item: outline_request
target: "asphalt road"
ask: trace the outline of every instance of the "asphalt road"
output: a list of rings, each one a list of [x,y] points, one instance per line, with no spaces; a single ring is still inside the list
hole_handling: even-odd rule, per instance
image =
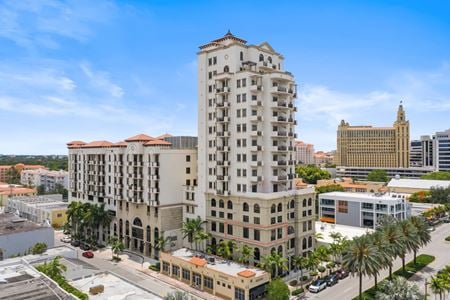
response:
[[[431,233],[432,241],[425,247],[420,250],[418,254],[429,254],[434,256],[437,258],[433,262],[415,275],[409,279],[417,285],[424,293],[425,289],[425,279],[427,279],[445,266],[450,264],[450,242],[445,242],[445,237],[450,235],[450,224],[443,224],[435,228],[437,229]],[[359,294],[359,284],[358,277],[354,277],[350,276],[342,280],[333,287],[329,287],[319,293],[315,294],[309,292],[305,295],[304,299],[350,300]],[[374,284],[374,278],[363,277],[363,291],[373,286]],[[401,267],[401,260],[397,259],[394,263],[393,271]],[[379,277],[384,278],[388,276],[388,269],[382,271]],[[408,262],[413,259],[413,255],[407,255],[406,261]],[[429,287],[427,293],[431,295]]]

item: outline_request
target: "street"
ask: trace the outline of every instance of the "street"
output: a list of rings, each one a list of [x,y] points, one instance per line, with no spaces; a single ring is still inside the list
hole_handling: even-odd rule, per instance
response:
[[[432,241],[425,247],[421,248],[418,254],[427,254],[435,256],[437,258],[432,263],[410,278],[410,282],[413,282],[418,285],[422,292],[425,292],[425,279],[427,279],[445,266],[450,264],[450,242],[445,242],[445,237],[450,235],[450,224],[444,224],[437,226],[435,231],[431,232]],[[332,287],[329,287],[317,294],[308,292],[303,299],[332,299],[349,300],[358,295],[359,285],[358,278],[350,276],[341,281],[336,285]],[[374,285],[374,278],[363,277],[363,290],[366,290]],[[393,271],[401,267],[401,260],[397,259],[394,263]],[[388,270],[386,269],[381,272],[379,281],[388,276]],[[406,259],[407,263],[413,259],[413,254],[408,254]],[[430,289],[428,287],[428,294],[431,295]]]

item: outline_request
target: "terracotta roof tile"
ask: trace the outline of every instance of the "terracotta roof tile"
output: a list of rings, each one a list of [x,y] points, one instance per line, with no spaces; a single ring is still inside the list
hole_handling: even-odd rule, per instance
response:
[[[148,146],[163,145],[172,145],[171,143],[163,140],[151,140],[153,141],[149,141],[144,144],[144,146]]]
[[[195,265],[203,267],[204,266],[208,263],[207,262],[205,259],[197,257],[193,256],[195,257],[193,257],[188,261],[191,263]]]
[[[119,142],[118,142],[112,145],[111,147],[127,147],[127,143],[125,141],[121,141]]]
[[[253,277],[257,274],[256,273],[248,269],[241,271],[236,274],[242,277],[248,278]]]
[[[161,135],[155,138],[161,140],[168,137],[172,137],[172,135],[168,133],[164,133],[166,134]]]
[[[72,141],[70,143],[69,141],[66,145],[68,146],[77,145],[82,145],[86,144],[85,142],[81,141]]]
[[[124,140],[127,142],[133,142],[146,141],[150,141],[154,139],[154,138],[144,134],[140,134],[133,136],[126,139]]]
[[[94,148],[109,147],[113,145],[114,144],[108,141],[94,141],[89,143],[88,143],[81,146],[83,148]]]

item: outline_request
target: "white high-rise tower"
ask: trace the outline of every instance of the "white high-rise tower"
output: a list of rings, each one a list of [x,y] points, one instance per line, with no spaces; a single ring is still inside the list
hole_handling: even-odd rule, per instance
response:
[[[247,45],[245,40],[238,38],[228,32],[225,36],[201,46],[198,55],[198,196],[206,198],[207,210],[208,228],[213,237],[212,244],[217,243],[221,240],[231,240],[254,247],[255,253],[254,262],[258,261],[260,256],[274,250],[288,256],[306,251],[312,247],[314,196],[311,190],[296,191],[293,185],[295,162],[295,111],[296,85],[292,74],[284,70],[284,58],[267,43],[256,45]]]

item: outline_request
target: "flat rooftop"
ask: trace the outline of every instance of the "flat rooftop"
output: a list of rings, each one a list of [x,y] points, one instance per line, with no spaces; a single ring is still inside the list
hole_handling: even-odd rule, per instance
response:
[[[341,192],[330,192],[328,193],[323,193],[319,195],[319,198],[324,198],[329,197],[336,198],[340,198],[344,200],[358,200],[377,201],[381,200],[388,201],[392,201],[405,200],[405,195],[397,193],[363,193]]]
[[[31,231],[46,228],[42,226],[27,220],[19,217],[14,214],[10,213],[0,213],[0,235],[12,234],[14,233]]]
[[[62,300],[75,300],[75,298],[71,296],[61,289],[50,280],[45,277],[25,262],[21,260],[7,260],[0,263],[0,280],[5,280],[8,282],[1,284],[0,293],[0,300],[8,300],[12,299],[17,300]]]
[[[315,193],[315,190],[313,186],[311,186],[306,188],[300,189],[295,189],[287,191],[274,192],[268,193],[237,193],[238,196],[242,195],[242,197],[250,199],[253,198],[266,200],[282,198],[283,197],[290,197],[298,195],[304,195],[308,194]],[[217,197],[220,198],[219,194]]]
[[[222,258],[215,256],[204,254],[200,254],[186,248],[182,248],[172,252],[171,255],[197,265],[200,264],[210,269],[215,270],[234,277],[242,276],[244,277],[248,277],[247,274],[257,277],[265,274],[266,272],[263,270],[240,264],[235,262],[223,260]],[[245,274],[247,275],[241,275],[238,273]]]
[[[358,237],[373,231],[372,229],[344,225],[334,224],[324,223],[326,222],[315,221],[315,233],[321,233],[323,237],[319,239],[319,242],[330,244],[334,241],[330,236],[330,234],[335,233],[339,233],[343,236],[341,237],[345,237],[349,240],[353,239],[354,237]]]
[[[387,186],[389,189],[389,187],[394,188],[406,188],[421,189],[428,190],[434,187],[435,188],[446,188],[450,187],[450,181],[444,180],[436,180],[414,179],[398,179],[394,178],[389,181],[389,182]]]
[[[70,284],[88,294],[90,300],[120,300],[124,299],[131,300],[160,300],[163,299],[134,285],[125,281],[120,278],[109,273],[102,273],[69,282]],[[105,291],[96,295],[89,294],[89,288],[103,284]]]

